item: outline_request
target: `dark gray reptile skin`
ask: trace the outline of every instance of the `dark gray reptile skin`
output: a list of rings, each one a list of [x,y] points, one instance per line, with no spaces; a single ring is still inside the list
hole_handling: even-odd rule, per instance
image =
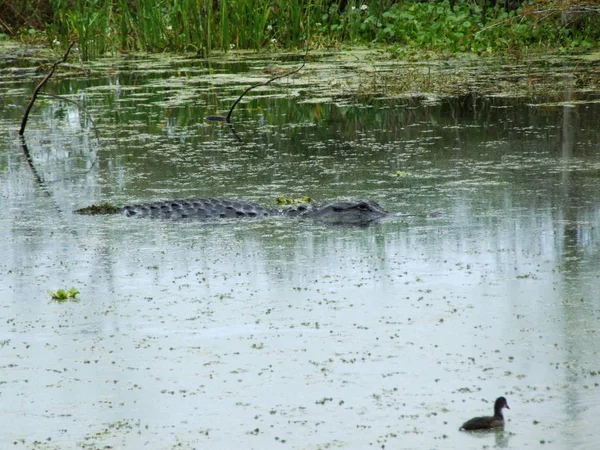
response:
[[[274,208],[270,209],[254,203],[232,200],[209,198],[195,198],[184,200],[162,201],[120,207],[103,213],[119,213],[129,216],[175,219],[258,218],[272,216],[309,217],[321,221],[332,223],[368,223],[382,217],[387,213],[375,200],[340,201],[326,204],[299,204],[280,209]],[[85,208],[76,212],[89,214]],[[95,214],[102,214],[102,212],[96,212]]]

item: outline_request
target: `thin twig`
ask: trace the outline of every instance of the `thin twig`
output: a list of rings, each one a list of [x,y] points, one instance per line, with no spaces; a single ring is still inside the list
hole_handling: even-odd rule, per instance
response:
[[[54,73],[57,66],[61,63],[65,62],[71,49],[75,43],[75,41],[71,42],[62,58],[54,63],[50,71],[38,85],[35,89],[33,93],[30,101],[26,108],[21,122],[21,126],[19,132],[19,136],[23,136],[27,122],[30,111],[33,106],[41,88],[44,86]]]
[[[249,91],[253,89],[261,86],[265,86],[274,81],[294,74],[298,72],[305,66],[307,58],[308,50],[308,46],[307,44],[306,52],[304,56],[304,60],[301,66],[294,70],[274,77],[264,82],[258,83],[247,88],[244,91],[233,104],[228,112],[227,116],[207,116],[204,120],[211,121],[222,121],[230,123],[231,121],[231,116],[235,107]]]
[[[91,115],[84,105],[74,100],[58,95],[46,93],[42,93],[41,95],[55,98],[75,105],[84,111],[90,121],[92,125],[92,128],[96,137],[98,145],[100,145],[100,138],[99,133],[95,125],[95,123]]]
[[[10,26],[0,17],[0,24],[7,30],[10,35],[13,35],[13,32]]]

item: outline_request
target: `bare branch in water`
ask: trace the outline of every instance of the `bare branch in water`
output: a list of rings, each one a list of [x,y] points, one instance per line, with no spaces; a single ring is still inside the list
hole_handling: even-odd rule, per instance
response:
[[[41,88],[44,86],[54,73],[58,65],[66,61],[71,49],[75,43],[73,40],[69,45],[65,53],[62,58],[56,61],[53,65],[50,71],[38,85],[35,89],[33,93],[30,101],[26,108],[21,122],[21,126],[19,132],[19,136],[23,136],[27,122],[30,111],[33,106]]]
[[[298,68],[294,70],[274,77],[264,82],[258,83],[247,88],[238,98],[233,104],[228,112],[227,116],[221,116],[215,115],[207,116],[204,120],[211,122],[231,122],[231,116],[234,110],[237,105],[248,92],[253,89],[261,86],[265,86],[276,80],[292,75],[299,72],[305,65],[306,63],[308,52],[308,45],[306,51],[302,65]]]

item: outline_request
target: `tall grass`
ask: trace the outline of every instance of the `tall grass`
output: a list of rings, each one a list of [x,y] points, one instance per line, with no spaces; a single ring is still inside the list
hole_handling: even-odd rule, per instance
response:
[[[50,42],[65,42],[78,37],[84,57],[89,58],[97,56],[108,51],[198,51],[207,52],[213,49],[247,48],[256,49],[276,45],[282,47],[302,47],[316,24],[322,22],[324,11],[328,11],[333,3],[336,10],[339,0],[228,0],[130,0],[50,0],[54,14],[54,20],[46,29]]]
[[[171,52],[194,51],[205,54],[215,49],[259,49],[267,47],[291,48],[303,47],[306,41],[316,46],[342,42],[365,43],[376,41],[387,42],[400,48],[457,52],[473,51],[480,53],[501,51],[538,45],[578,49],[597,45],[600,38],[600,7],[594,5],[595,0],[535,0],[535,6],[528,8],[526,1],[519,10],[507,11],[498,6],[482,9],[482,1],[464,0],[416,1],[372,0],[60,0],[38,0],[51,3],[54,16],[46,30],[49,41],[66,46],[69,40],[77,38],[85,58],[92,58],[107,52],[126,51]],[[592,4],[589,14],[579,16],[575,26],[561,23],[561,14],[539,14],[541,5],[545,5],[550,12],[563,11],[559,7],[570,8],[572,4],[588,4]]]
[[[109,29],[111,20],[111,5],[107,2],[100,0],[89,0],[86,2],[71,2],[68,0],[52,0],[51,2],[54,13],[54,20],[52,25],[46,30],[56,37],[54,37],[54,42],[61,38],[65,46],[68,45],[68,41],[75,38],[79,41],[82,53],[87,56],[91,54],[98,55],[103,53],[111,47],[110,41],[107,41],[99,32],[100,29],[105,31]]]

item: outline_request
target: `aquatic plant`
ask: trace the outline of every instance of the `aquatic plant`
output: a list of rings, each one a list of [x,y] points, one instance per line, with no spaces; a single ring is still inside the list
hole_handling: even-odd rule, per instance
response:
[[[300,198],[294,197],[296,196],[286,197],[280,196],[275,199],[275,203],[278,205],[304,204],[310,203],[313,201],[311,197],[307,196]]]
[[[54,301],[61,302],[61,303],[69,300],[73,301],[77,301],[76,297],[80,292],[76,288],[72,287],[72,288],[68,290],[60,289],[56,290],[58,291],[53,291],[49,290],[48,293]]]

